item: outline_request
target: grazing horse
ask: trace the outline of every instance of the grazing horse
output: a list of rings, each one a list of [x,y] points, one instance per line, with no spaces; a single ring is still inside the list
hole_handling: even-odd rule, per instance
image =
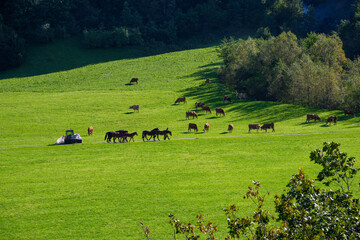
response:
[[[196,110],[199,106],[200,107],[206,104],[201,102],[196,102],[195,104]]]
[[[93,133],[94,128],[91,126],[88,128],[88,134],[90,137]]]
[[[186,101],[186,97],[180,97],[179,99],[178,97],[174,104],[176,104],[181,102],[188,103]]]
[[[204,126],[204,131],[203,129],[204,133],[209,131],[210,124],[208,123],[207,122]]]
[[[252,129],[256,129],[257,131],[257,133],[260,128],[260,124],[250,124],[248,125],[249,129],[249,134],[251,130]]]
[[[133,78],[130,80],[130,84],[132,84],[134,81],[137,85],[138,83],[138,78]]]
[[[266,123],[262,125],[264,126],[261,126],[261,130],[265,130],[267,133],[267,129],[271,129],[270,128],[274,131],[272,132],[275,132],[274,127],[274,123],[273,122],[271,123]]]
[[[212,112],[209,106],[203,105],[201,107],[203,112],[204,110],[207,114],[208,111],[211,115]]]
[[[234,128],[233,124],[229,124],[228,127],[228,131],[231,133],[232,132]]]
[[[194,111],[187,111],[186,114],[186,119],[189,119],[191,115],[193,118],[194,120],[194,117],[198,118],[198,116],[196,112]]]
[[[129,107],[129,109],[133,109],[135,113],[136,109],[139,113],[139,105],[133,105]]]
[[[161,135],[164,136],[164,140],[168,139],[169,141],[170,139],[168,135],[170,134],[170,136],[172,136],[172,132],[168,130],[168,127],[166,130],[160,131],[157,132],[157,136]]]
[[[218,116],[218,114],[225,116],[225,114],[224,109],[220,108],[216,108],[215,111],[216,109],[216,116]]]
[[[237,98],[241,99],[239,100],[244,99],[244,100],[247,99],[247,94],[242,92],[242,93],[237,92],[236,94]]]
[[[132,139],[134,143],[134,137],[135,135],[138,136],[137,132],[132,132],[134,133],[124,133],[124,135],[122,136],[124,143],[125,141],[128,142],[128,139],[126,138],[129,138],[131,142],[131,138]]]
[[[344,115],[346,115],[350,116],[355,117],[355,115],[353,111],[351,110],[345,109],[344,111]]]
[[[210,82],[210,78],[208,78],[205,80],[205,84],[209,84]]]
[[[188,131],[191,131],[191,129],[194,129],[194,131],[198,132],[198,128],[196,124],[194,123],[189,123],[188,127]]]
[[[157,133],[159,130],[159,128],[156,128],[150,131],[145,130],[145,131],[142,132],[142,138],[144,142],[145,140],[144,140],[146,137],[146,141],[147,140],[151,140],[152,137],[155,142],[155,139],[156,135],[158,137]],[[150,139],[147,138],[147,136],[150,136]],[[160,140],[159,137],[158,140]]]
[[[336,126],[338,118],[337,116],[332,116],[328,117],[328,118],[326,122],[326,126],[329,122],[330,124],[328,125],[331,125],[331,121],[332,123],[333,121]]]
[[[231,98],[228,96],[224,96],[223,99],[223,104],[225,101],[229,101],[227,102],[232,103]]]
[[[316,119],[317,120],[321,121],[321,118],[316,114],[307,114],[307,117],[306,122],[308,122],[313,119],[315,120],[316,123]]]

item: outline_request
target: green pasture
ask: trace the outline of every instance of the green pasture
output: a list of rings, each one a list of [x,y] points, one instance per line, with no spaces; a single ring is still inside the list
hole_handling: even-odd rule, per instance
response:
[[[24,67],[0,74],[0,239],[143,239],[140,226],[141,221],[150,227],[154,239],[171,239],[171,227],[168,223],[168,214],[172,213],[183,221],[195,221],[195,214],[204,213],[207,220],[215,220],[221,231],[217,237],[226,236],[226,220],[222,208],[234,203],[240,206],[244,215],[253,213],[254,208],[249,201],[244,201],[242,197],[253,179],[262,182],[264,192],[281,193],[290,178],[301,166],[314,180],[320,168],[309,161],[309,152],[317,148],[321,148],[324,141],[341,142],[341,149],[360,160],[360,118],[345,117],[341,110],[311,109],[293,105],[270,102],[240,101],[216,77],[216,70],[222,65],[214,46],[191,50],[148,56],[142,49],[88,50],[80,48],[74,40],[65,40],[45,46],[31,48]],[[139,132],[135,143],[105,143],[104,136],[107,131],[114,131],[120,129]],[[198,110],[199,119],[185,120],[185,111],[195,110],[195,102],[204,102],[212,108],[221,107],[225,109],[226,117],[217,117],[214,112],[207,115]],[[156,128],[172,130],[172,141],[141,142],[141,131]],[[82,136],[84,144],[54,146],[55,141],[70,128]],[[325,121],[305,123],[306,113],[317,113],[324,119],[331,115],[339,115],[338,125],[325,126]],[[248,132],[247,124],[275,122],[275,132]],[[188,122],[197,123],[200,131],[196,133],[187,131]],[[229,95],[235,101],[231,104],[222,101],[223,95]],[[270,195],[266,202],[268,209],[273,212],[273,201]],[[174,104],[177,97],[187,97],[187,103]],[[134,104],[140,104],[139,114],[128,107]],[[139,84],[129,85],[131,77],[139,77]],[[202,133],[203,125],[210,122],[210,132]],[[88,126],[94,126],[94,136],[87,136]],[[233,133],[226,132],[229,123],[235,126]],[[360,192],[354,183],[354,194],[359,197]],[[205,78],[212,78],[209,85],[204,84]]]

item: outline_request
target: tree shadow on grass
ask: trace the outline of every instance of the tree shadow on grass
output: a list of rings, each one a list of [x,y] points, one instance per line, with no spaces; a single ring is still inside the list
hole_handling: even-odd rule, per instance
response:
[[[225,84],[216,79],[217,75],[217,69],[221,66],[221,62],[214,63],[208,64],[199,67],[197,72],[190,75],[183,76],[184,79],[189,78],[193,78],[197,81],[205,81],[206,77],[211,79],[210,84],[201,84],[197,86],[183,89],[181,92],[184,96],[195,98],[197,102],[203,102],[212,109],[219,107],[225,107],[227,112],[233,115],[236,120],[256,119],[256,121],[260,123],[273,122],[277,122],[304,117],[304,122],[305,122],[307,114],[316,112],[323,118],[322,113],[327,113],[330,111],[326,109],[319,110],[318,109],[292,105],[293,104],[286,104],[277,102],[253,101],[241,101],[237,99],[234,92],[231,94]],[[233,100],[232,104],[222,102],[225,95],[229,96]],[[213,116],[207,119],[212,119],[217,118]],[[340,116],[340,111],[335,113]],[[344,117],[338,120],[346,120]]]

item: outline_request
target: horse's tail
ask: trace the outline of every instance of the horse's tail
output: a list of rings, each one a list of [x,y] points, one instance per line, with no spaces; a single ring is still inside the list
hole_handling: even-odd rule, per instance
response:
[[[104,141],[105,140],[106,140],[109,133],[108,131],[105,135]]]

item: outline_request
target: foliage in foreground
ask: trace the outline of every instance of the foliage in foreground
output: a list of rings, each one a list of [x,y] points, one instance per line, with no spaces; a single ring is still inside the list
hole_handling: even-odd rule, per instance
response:
[[[248,191],[244,197],[251,200],[256,207],[253,216],[239,217],[240,210],[234,204],[224,209],[228,227],[228,234],[224,239],[239,239],[243,237],[249,239],[360,239],[360,208],[359,199],[355,199],[350,191],[351,181],[360,169],[354,167],[355,157],[348,157],[346,153],[340,152],[339,148],[340,144],[333,142],[329,143],[325,142],[322,150],[318,149],[310,153],[310,159],[323,167],[316,180],[321,181],[325,180],[324,184],[329,187],[331,183],[335,183],[340,187],[336,190],[324,189],[316,186],[314,181],[307,176],[302,169],[290,179],[285,193],[281,195],[275,195],[275,211],[278,217],[276,220],[281,224],[275,226],[270,221],[276,218],[267,210],[262,208],[265,198],[269,193],[263,195],[260,191],[261,186],[259,182],[253,181],[253,186],[249,186]],[[218,230],[216,225],[212,220],[205,224],[203,214],[197,215],[197,224],[182,222],[173,215],[169,213],[170,223],[173,228],[173,236],[176,240],[178,234],[189,240],[201,239],[201,234],[205,235],[205,240],[214,240],[219,239],[215,235]],[[151,234],[149,227],[145,227],[141,221],[146,238],[151,240]]]

